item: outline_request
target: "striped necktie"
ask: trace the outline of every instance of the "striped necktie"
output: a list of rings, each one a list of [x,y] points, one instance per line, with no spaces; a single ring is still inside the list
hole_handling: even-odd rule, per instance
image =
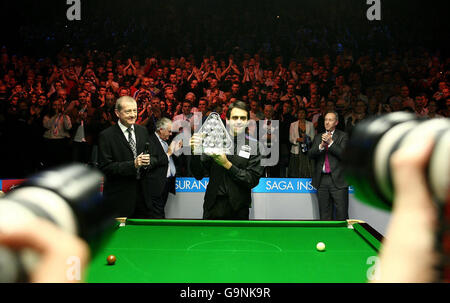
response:
[[[131,127],[127,129],[128,133],[129,133],[128,138],[129,144],[132,150],[134,158],[138,157],[137,156],[137,152],[136,145],[135,139],[134,141],[132,134],[133,130]],[[140,166],[136,171],[136,178],[139,179],[140,179]]]
[[[128,138],[129,144],[132,150],[134,158],[136,158],[137,154],[136,145],[136,143],[133,138],[132,133],[133,129],[131,127],[127,129],[129,136],[128,134]]]

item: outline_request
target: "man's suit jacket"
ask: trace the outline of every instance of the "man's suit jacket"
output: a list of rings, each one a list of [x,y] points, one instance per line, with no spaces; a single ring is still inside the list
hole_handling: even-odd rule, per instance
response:
[[[134,156],[127,139],[117,124],[102,131],[99,136],[99,146],[98,150],[99,160],[99,168],[105,175],[103,191],[104,198],[111,203],[112,207],[116,208],[119,216],[129,216],[133,214],[135,207],[137,194],[138,182],[143,182],[148,176],[147,169],[141,168],[141,179],[138,181],[136,177],[137,171],[134,164]],[[134,124],[136,140],[136,144],[137,156],[144,151],[145,143],[151,141],[146,127]],[[150,208],[151,204],[149,193],[146,189],[145,183],[143,183],[143,195],[145,201]]]
[[[169,182],[169,192],[175,194],[175,178],[171,178],[167,179],[167,173],[169,162],[167,155],[164,150],[158,138],[154,132],[150,134],[150,156],[151,154],[150,164],[148,168],[148,179],[150,183],[150,192],[152,196],[156,196],[160,197],[163,196],[163,191],[165,186],[165,182]]]
[[[252,153],[249,158],[238,156],[242,147],[235,147],[235,151],[233,155],[227,155],[228,160],[233,164],[229,171],[215,162],[211,157],[204,155],[193,155],[191,163],[191,170],[194,176],[197,180],[201,180],[204,176],[209,176],[209,182],[205,193],[204,204],[204,208],[211,209],[215,205],[218,189],[221,184],[225,184],[229,201],[233,209],[238,210],[244,207],[250,207],[251,203],[251,189],[258,185],[260,178],[263,174],[264,168],[261,164],[262,157],[260,153],[260,148],[259,144],[255,139],[247,137],[245,142],[248,146],[249,140],[256,141],[257,150],[255,154]]]
[[[343,172],[343,168],[341,162],[343,152],[348,140],[348,135],[344,132],[336,129],[333,134],[332,138],[334,143],[329,147],[328,152],[328,157],[330,165],[332,179],[337,188],[344,188],[349,186],[345,179]],[[317,190],[319,186],[322,174],[322,171],[325,159],[325,149],[322,151],[319,150],[319,146],[322,140],[322,132],[321,134],[317,134],[314,138],[312,146],[308,153],[309,157],[314,160],[314,170],[312,178],[312,184]]]

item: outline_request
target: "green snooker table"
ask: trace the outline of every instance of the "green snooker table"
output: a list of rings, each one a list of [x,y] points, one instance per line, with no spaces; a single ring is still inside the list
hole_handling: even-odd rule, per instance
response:
[[[197,220],[152,220],[124,219],[117,223],[113,233],[98,250],[88,267],[86,278],[87,282],[102,283],[116,282],[121,283],[133,282],[180,283],[290,283],[309,282],[313,283],[328,282],[366,282],[368,275],[372,270],[379,250],[382,237],[366,223],[359,221],[219,221]],[[321,252],[316,249],[317,242],[325,242],[326,250]],[[108,255],[116,255],[115,265],[107,265]]]

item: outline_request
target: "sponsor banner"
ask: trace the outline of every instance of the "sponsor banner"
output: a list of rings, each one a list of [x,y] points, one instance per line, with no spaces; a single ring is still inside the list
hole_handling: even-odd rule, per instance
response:
[[[253,190],[254,193],[315,193],[316,189],[311,185],[311,179],[305,178],[262,178],[257,186]]]
[[[198,180],[194,178],[190,178],[186,177],[187,178],[176,178],[176,181],[175,186],[176,192],[205,192],[207,186],[209,182],[209,178],[203,178],[202,180]]]
[[[311,179],[307,178],[261,178],[259,184],[251,191],[254,193],[316,193],[316,189],[311,185]],[[176,178],[176,192],[185,192],[198,193],[205,192],[210,178],[204,178],[201,180],[197,180],[194,178]],[[0,189],[5,193],[15,188],[25,180],[23,179],[15,179],[13,180],[0,180]],[[350,185],[348,193],[353,194],[353,189]],[[101,193],[103,189],[103,183],[102,181]]]
[[[311,179],[307,178],[261,178],[259,184],[251,191],[254,193],[317,193],[316,189],[311,185]],[[176,192],[205,192],[207,186],[210,178],[204,178],[201,180],[197,180],[194,178],[176,178]],[[353,188],[349,186],[349,193],[353,195]]]

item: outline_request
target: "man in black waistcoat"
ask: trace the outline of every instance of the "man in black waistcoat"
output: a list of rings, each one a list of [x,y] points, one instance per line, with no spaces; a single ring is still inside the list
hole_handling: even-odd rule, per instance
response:
[[[251,205],[251,189],[259,184],[259,180],[263,173],[263,168],[261,165],[261,157],[259,145],[256,139],[250,137],[245,134],[249,119],[249,111],[245,102],[240,101],[236,101],[229,106],[226,116],[230,134],[234,142],[232,155],[219,154],[199,155],[193,155],[191,163],[191,170],[195,178],[199,180],[206,176],[209,176],[209,182],[205,194],[203,209],[203,219],[231,220],[249,220],[249,209]],[[192,150],[202,145],[202,137],[198,134],[194,134],[191,138],[190,143]]]

